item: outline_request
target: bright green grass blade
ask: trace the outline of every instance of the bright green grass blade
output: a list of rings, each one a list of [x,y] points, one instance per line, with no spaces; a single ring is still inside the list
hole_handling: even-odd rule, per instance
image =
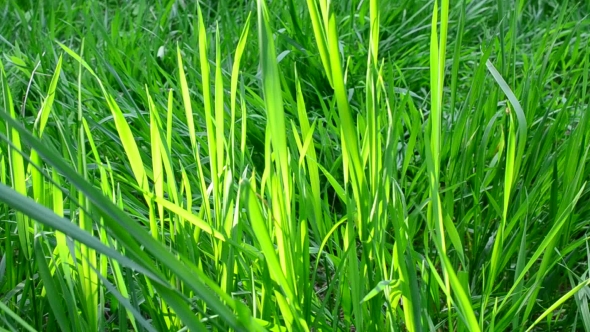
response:
[[[370,49],[370,55],[372,58],[372,63],[377,65],[378,61],[379,38],[380,24],[380,5],[378,0],[370,0],[369,6],[370,22],[370,35],[369,39]]]
[[[490,60],[486,60],[486,65],[495,80],[508,99],[516,115],[518,123],[518,133],[516,139],[516,147],[513,174],[513,178],[517,178],[520,168],[522,158],[527,142],[526,138],[528,129],[527,121],[524,112],[520,103],[510,87],[496,69]]]
[[[62,232],[54,232],[56,244],[54,255],[58,257],[60,261],[64,279],[68,288],[70,298],[64,295],[68,308],[70,316],[71,324],[75,329],[80,329],[82,328],[79,316],[76,311],[77,310],[74,304],[74,286],[76,282],[74,279],[74,272],[71,267],[74,265],[74,261],[67,243],[66,235]],[[52,170],[52,180],[54,184],[52,187],[52,192],[51,194],[53,198],[52,209],[57,216],[63,217],[64,207],[64,203],[63,194],[59,187],[61,184],[61,179],[55,170]]]
[[[61,72],[62,60],[61,54],[53,74],[46,97],[42,105],[39,113],[36,118],[35,125],[38,129],[38,133],[39,137],[41,137],[47,124],[48,119],[51,112],[56,93],[57,84],[59,80],[59,76]]]
[[[149,187],[146,170],[140,153],[132,131],[126,119],[121,110],[112,96],[106,95],[107,102],[112,113],[119,136],[135,178],[141,190],[145,193],[149,191]],[[150,232],[154,238],[158,238],[158,227],[155,219],[150,216]],[[153,208],[151,201],[146,199],[147,200],[148,208],[151,212]]]
[[[109,258],[108,260],[112,274],[118,289],[116,295],[113,291],[112,293],[116,296],[120,295],[125,298],[129,297],[128,288],[124,280],[119,262],[115,259]],[[88,144],[89,144],[95,159],[98,163],[102,165],[101,158],[86,119],[82,118],[82,123],[88,139]],[[112,194],[109,184],[109,180],[105,170],[102,166],[99,170],[100,170],[101,185],[104,195],[108,196]],[[127,309],[127,316],[135,328],[136,326],[136,321],[132,310]],[[104,279],[100,273],[96,273],[99,278]],[[101,238],[106,238],[106,233],[101,235]],[[107,245],[107,241],[103,240],[103,244]],[[104,233],[104,228],[102,228],[100,233]],[[61,194],[61,191],[57,190],[56,191]],[[110,288],[110,284],[105,286]],[[67,251],[67,248],[62,249]]]
[[[331,85],[333,86],[332,69],[330,62],[331,62],[328,47],[328,39],[327,26],[324,21],[320,15],[326,13],[323,10],[321,14],[318,11],[318,0],[307,0],[307,6],[311,17],[311,21],[314,33],[316,43],[319,50],[320,57],[327,77]],[[324,2],[320,0],[319,1]]]
[[[464,289],[455,273],[453,268],[448,258],[443,256],[443,262],[446,270],[448,274],[450,284],[453,291],[457,299],[456,302],[458,308],[462,313],[466,321],[465,322],[469,331],[481,331],[476,317],[472,307],[471,300],[468,293]]]
[[[527,221],[525,221],[521,237],[520,246],[514,276],[515,281],[522,273],[522,271],[526,262],[527,238]],[[516,284],[515,293],[520,295],[523,291],[524,286],[522,282],[517,285]],[[517,330],[519,321],[519,314],[516,314],[512,322],[514,330]],[[519,298],[515,297],[513,301],[513,306],[518,305]]]
[[[430,132],[427,133],[426,156],[429,175],[430,187],[430,198],[428,212],[428,225],[430,230],[436,230],[434,241],[438,241],[438,245],[441,249],[440,255],[446,255],[446,246],[444,242],[445,238],[441,228],[443,219],[439,204],[440,200],[438,195],[439,157],[440,144],[439,140],[440,132],[440,112],[442,91],[439,81],[440,77],[439,72],[440,71],[438,37],[438,1],[434,0],[434,6],[431,27],[430,50],[430,72],[431,108],[429,122]],[[444,278],[444,291],[447,295],[447,306],[449,306],[450,287],[446,272]],[[449,320],[449,325],[453,324]]]
[[[191,144],[191,146],[194,150],[196,147],[196,137],[194,121],[194,117],[192,109],[190,93],[187,82],[182,58],[180,48],[177,44],[177,58],[179,74],[181,93],[185,114],[186,119],[189,132],[189,137]],[[170,138],[168,141],[170,142]]]
[[[342,143],[351,164],[350,170],[352,178],[359,191],[364,185],[364,173],[362,170],[358,142],[354,134],[357,132],[349,106],[340,59],[340,55],[338,43],[338,36],[336,26],[336,17],[332,14],[329,19],[328,33],[328,40],[330,61],[332,74],[332,80],[339,112]]]
[[[227,239],[225,235],[221,232],[214,228],[204,220],[195,215],[187,209],[185,209],[178,205],[163,198],[158,196],[151,197],[155,202],[175,215],[184,219],[208,234],[219,240],[226,241]]]
[[[236,155],[235,140],[236,110],[237,91],[240,72],[241,61],[246,45],[250,28],[251,13],[249,13],[247,18],[235,51],[234,60],[232,68],[230,83],[230,101],[231,123],[230,132],[231,144],[231,153],[233,159]],[[245,128],[245,119],[242,115],[242,128]],[[234,159],[231,163],[235,163]]]
[[[152,162],[152,168],[154,193],[156,197],[164,197],[164,176],[162,156],[164,154],[160,151],[164,147],[161,141],[161,131],[159,115],[155,105],[149,93],[147,86],[146,87],[146,94],[148,98],[148,102],[150,118],[150,139]],[[158,211],[158,218],[161,228],[160,236],[164,237],[164,209],[162,205],[158,203],[157,207]]]
[[[204,115],[206,127],[207,141],[207,152],[210,159],[210,178],[213,185],[213,203],[215,220],[210,215],[210,192],[206,189],[205,182],[202,168],[199,160],[197,161],[199,169],[199,174],[201,178],[201,193],[203,197],[206,213],[213,226],[218,229],[221,222],[220,200],[219,193],[221,193],[219,181],[220,171],[220,167],[218,155],[218,144],[221,144],[221,151],[223,151],[223,146],[222,142],[217,142],[217,137],[215,123],[216,117],[216,105],[212,105],[211,96],[210,69],[208,55],[209,51],[208,42],[208,38],[204,20],[200,5],[197,3],[198,29],[199,61],[200,62],[202,81],[202,93],[204,101]],[[223,98],[217,94],[216,98]],[[199,154],[194,157],[199,159]]]
[[[272,202],[270,216],[273,221],[278,253],[278,262],[269,261],[270,270],[277,268],[283,273],[274,274],[281,287],[289,289],[285,294],[287,299],[291,299],[297,292],[296,274],[294,265],[296,255],[294,251],[297,242],[296,237],[297,232],[292,220],[291,201],[292,189],[289,165],[289,154],[287,147],[286,130],[280,76],[275,51],[268,10],[264,1],[258,0],[258,26],[260,49],[260,63],[262,70],[262,79],[265,105],[268,122],[266,136],[267,145],[265,173],[269,176],[269,198]],[[274,293],[288,326],[299,329],[308,330],[306,322],[298,317],[299,311],[297,304],[281,298],[278,293]],[[258,228],[257,237],[265,247],[271,244],[267,227],[262,228],[261,219]],[[253,195],[250,194],[250,209],[254,209]],[[274,167],[270,167],[271,152],[274,156]],[[252,218],[262,218],[260,215]],[[264,192],[264,184],[261,191]]]
[[[345,84],[345,76],[342,68],[338,34],[335,13],[328,14],[328,3],[324,1],[322,11],[324,22],[324,28],[327,32],[327,47],[332,81],[339,117],[339,126],[338,130],[343,151],[343,166],[345,186],[349,180],[352,188],[352,199],[348,198],[344,201],[354,203],[347,206],[350,222],[357,226],[353,228],[351,223],[346,226],[344,249],[348,253],[347,276],[351,288],[350,292],[346,290],[344,294],[344,308],[352,308],[355,327],[364,330],[364,317],[361,302],[362,297],[365,292],[366,285],[361,282],[363,276],[358,272],[364,270],[359,267],[358,258],[355,251],[357,234],[361,241],[365,241],[368,237],[367,221],[368,215],[368,203],[366,202],[368,195],[359,147],[358,134],[350,109]]]
[[[224,98],[224,84],[222,72],[221,53],[221,45],[218,25],[216,31],[216,43],[215,47],[216,53],[215,82],[215,111],[214,115],[215,123],[215,140],[216,146],[215,153],[217,156],[217,162],[218,166],[216,176],[219,178],[221,170],[225,165],[224,159],[225,155],[225,146],[227,145],[225,141],[225,121]]]
[[[107,103],[112,113],[114,121],[124,149],[135,178],[140,188],[147,191],[148,185],[146,171],[132,130],[127,122],[126,118],[121,110],[112,96],[106,94]],[[151,226],[152,233],[154,231],[153,226]]]
[[[273,40],[273,35],[270,27],[268,11],[263,0],[258,0],[258,14],[260,53],[260,60],[262,72],[264,97],[270,132],[271,142],[273,150],[276,155],[276,170],[280,177],[286,204],[290,201],[290,186],[289,175],[288,154],[286,142],[286,133],[285,118],[283,106],[282,94],[280,88],[279,70],[276,60],[275,46]]]
[[[72,57],[88,71],[92,76],[97,77],[97,76],[94,70],[90,67],[86,61],[81,58],[81,57],[68,47],[65,45],[59,42],[57,42],[60,47],[67,53]]]
[[[167,109],[166,128],[166,147],[170,150],[172,146],[172,133],[173,111],[173,91],[174,90],[170,89],[168,95]]]
[[[207,131],[208,145],[211,167],[211,177],[214,184],[214,189],[217,194],[219,170],[217,150],[216,132],[213,120],[215,119],[214,106],[211,101],[210,71],[208,55],[209,51],[208,44],[208,38],[204,20],[200,5],[197,5],[198,13],[198,27],[199,57],[201,70],[204,104],[204,113]]]
[[[401,294],[401,290],[399,290],[400,286],[400,281],[398,280],[386,280],[379,282],[376,287],[371,290],[362,300],[362,302],[366,302],[374,297],[378,294],[386,290],[386,289],[390,289],[394,293],[389,296],[395,296],[395,294]]]
[[[38,114],[34,125],[37,129],[36,133],[38,137],[42,137],[46,125],[53,106],[57,85],[61,71],[62,57],[60,56],[50,83],[48,91],[45,99]],[[42,175],[35,167],[31,167],[30,171],[33,189],[33,196],[36,201],[43,204],[47,204],[44,200],[44,189]],[[33,150],[30,157],[32,164],[40,166],[40,159],[36,152]]]
[[[514,180],[514,164],[516,140],[515,135],[514,123],[512,115],[507,108],[507,112],[509,116],[509,132],[507,145],[505,173],[504,192],[504,200],[502,214],[502,221],[494,242],[494,246],[492,251],[490,273],[488,281],[488,292],[492,293],[492,288],[495,283],[495,279],[498,271],[498,267],[501,253],[505,250],[503,243],[505,235],[504,233],[506,226],[508,209],[510,201],[510,196],[512,189],[512,184]]]
[[[261,250],[265,257],[266,263],[271,276],[281,288],[287,298],[292,299],[294,295],[293,291],[284,274],[271,239],[271,237],[258,202],[256,196],[254,184],[253,179],[249,181],[243,180],[242,185],[248,189],[244,192],[253,231],[260,245]],[[286,313],[292,317],[293,313],[286,307],[282,307],[289,311]]]
[[[6,130],[11,144],[8,151],[8,162],[10,170],[10,178],[12,182],[12,187],[19,193],[25,195],[27,194],[25,167],[24,161],[20,151],[22,151],[21,138],[19,133],[16,129],[12,128],[6,122]],[[21,245],[21,249],[27,259],[31,258],[32,252],[32,238],[29,229],[31,229],[32,224],[28,217],[17,212],[16,219],[19,240]],[[2,87],[3,111],[2,113],[6,112],[12,119],[16,119],[16,114],[10,89],[4,69],[3,63],[0,60],[0,80]]]
[[[76,250],[80,252],[75,255],[82,258],[77,270],[80,277],[80,285],[83,293],[86,300],[82,302],[82,313],[85,314],[86,322],[90,328],[99,328],[101,318],[98,312],[99,303],[99,288],[98,277],[94,271],[97,266],[97,255],[95,251],[82,243],[76,243]],[[82,83],[83,67],[82,63],[78,63],[77,74],[77,113],[78,135],[77,168],[85,180],[88,180],[88,165],[86,152],[85,133],[82,123],[83,116],[82,107],[83,102],[82,97]],[[82,192],[77,192],[79,214],[77,220],[79,227],[91,234],[93,234],[94,229],[91,217],[88,213],[90,206]],[[80,48],[80,56],[84,51],[84,41],[83,39]]]
[[[295,74],[297,112],[299,121],[299,125],[301,129],[302,137],[308,137],[304,139],[309,142],[309,147],[302,152],[300,159],[305,158],[307,167],[308,175],[311,187],[311,196],[314,214],[314,222],[312,223],[312,227],[317,235],[317,239],[323,239],[326,235],[328,226],[324,222],[323,214],[321,210],[321,195],[319,173],[317,159],[316,149],[313,138],[315,122],[310,127],[304,99],[299,78],[296,69]],[[342,194],[344,194],[342,189]]]

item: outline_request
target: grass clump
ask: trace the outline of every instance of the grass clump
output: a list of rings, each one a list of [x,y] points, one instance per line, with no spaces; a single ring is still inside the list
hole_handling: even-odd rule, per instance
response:
[[[588,4],[567,2],[409,0],[395,1],[230,1],[40,2],[10,0],[0,5],[0,203],[0,325],[3,330],[59,331],[227,331],[590,331],[589,209],[588,170],[590,140],[588,80],[590,62]]]

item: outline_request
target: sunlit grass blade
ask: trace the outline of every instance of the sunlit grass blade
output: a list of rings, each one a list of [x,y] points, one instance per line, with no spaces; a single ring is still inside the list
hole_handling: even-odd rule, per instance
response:
[[[241,60],[247,43],[250,26],[251,13],[250,12],[245,23],[237,45],[233,61],[230,85],[230,108],[231,116],[230,114],[231,124],[230,128],[231,150],[232,158],[236,159],[236,150],[235,143],[236,135],[235,131],[236,125],[236,115],[238,87],[238,80],[240,73]],[[246,119],[242,115],[241,122],[242,129],[246,127]],[[235,164],[235,160],[232,160],[232,165]]]
[[[279,74],[271,28],[269,22],[269,15],[263,0],[258,0],[258,9],[259,39],[260,47],[264,97],[268,119],[270,132],[267,134],[270,136],[273,152],[277,155],[276,160],[276,171],[280,177],[284,192],[286,202],[290,202],[290,191],[288,170],[289,170],[286,140],[286,129],[284,117],[283,101],[281,96]]]
[[[325,23],[325,17],[322,15],[325,14],[325,10],[322,10],[322,13],[318,12],[318,2],[323,3],[323,0],[307,0],[307,6],[311,17],[311,21],[314,33],[316,43],[319,50],[320,57],[325,71],[330,84],[333,84],[333,81],[331,72],[332,70],[330,62],[331,62],[328,47],[328,34],[327,27]],[[325,8],[325,3],[323,7],[321,4],[319,6]]]
[[[278,257],[271,239],[271,237],[258,202],[256,198],[256,193],[252,184],[245,180],[243,180],[242,185],[247,188],[244,192],[252,229],[258,242],[260,243],[261,249],[265,257],[266,263],[271,276],[279,286],[285,294],[287,298],[293,298],[294,293],[286,279]],[[285,314],[293,317],[292,311],[283,305],[282,310],[289,310]],[[287,323],[293,324],[295,322],[291,321]]]
[[[187,122],[189,138],[193,149],[196,149],[196,137],[194,121],[194,116],[191,103],[190,91],[189,90],[181,54],[180,46],[177,46],[177,59],[178,65],[181,94]]]
[[[27,191],[26,182],[26,173],[24,160],[20,152],[22,149],[20,134],[16,129],[12,128],[6,122],[6,133],[11,144],[8,150],[8,162],[10,169],[10,174],[11,184],[15,191],[26,196]],[[19,241],[25,258],[30,259],[32,254],[32,235],[30,231],[32,224],[31,220],[23,214],[17,212],[16,219]],[[3,63],[0,60],[0,80],[2,87],[3,112],[6,112],[12,119],[16,119],[16,113],[12,95],[6,76]]]

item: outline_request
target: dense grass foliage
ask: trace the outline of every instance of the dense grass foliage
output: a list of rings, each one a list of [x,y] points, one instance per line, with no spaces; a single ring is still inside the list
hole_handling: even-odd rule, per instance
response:
[[[0,2],[0,324],[2,331],[573,331],[590,331],[590,189],[590,114],[589,109],[590,35],[589,2],[548,0],[398,0],[261,0],[53,1],[11,0]]]

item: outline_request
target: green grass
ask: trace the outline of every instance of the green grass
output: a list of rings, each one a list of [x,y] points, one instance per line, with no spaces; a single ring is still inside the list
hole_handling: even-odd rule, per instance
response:
[[[0,331],[544,331],[590,331],[590,154],[589,72],[590,66],[589,1],[310,0],[124,1],[55,1],[9,0],[0,5]]]

